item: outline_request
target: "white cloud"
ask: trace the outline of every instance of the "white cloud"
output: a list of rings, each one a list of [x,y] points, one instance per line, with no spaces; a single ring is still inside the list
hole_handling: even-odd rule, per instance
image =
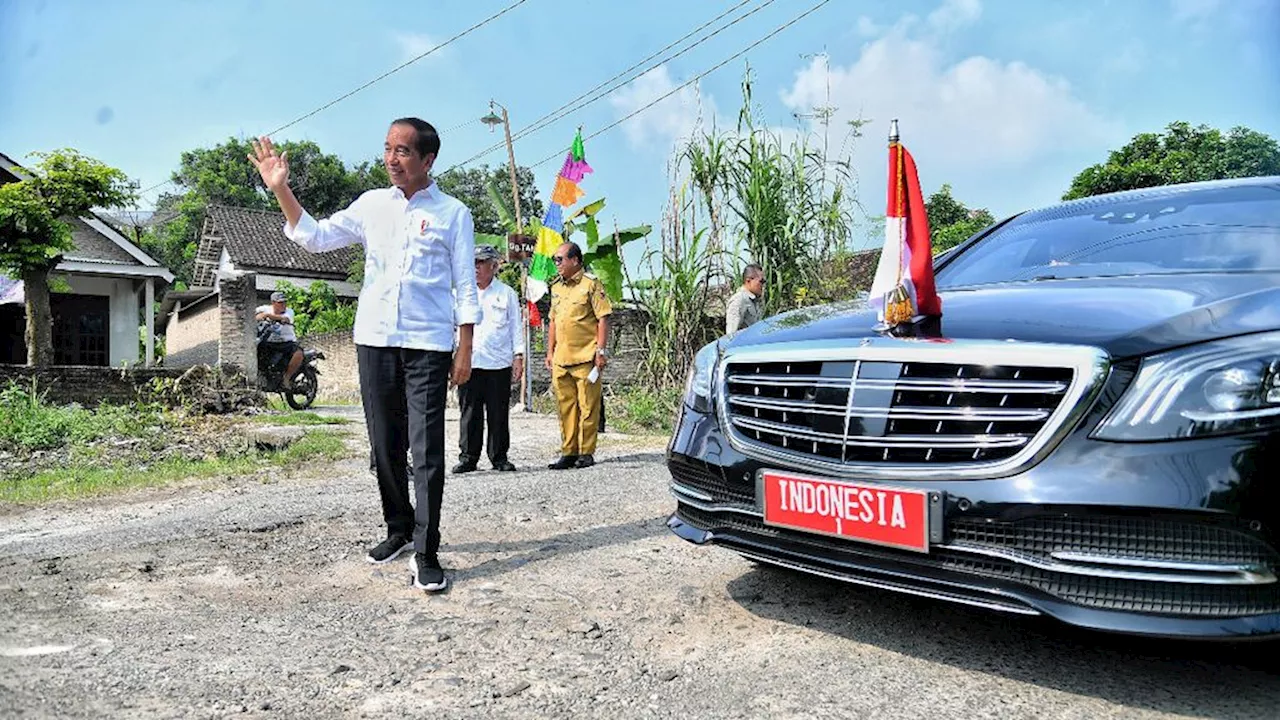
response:
[[[931,20],[924,28],[906,18],[884,36],[863,46],[859,59],[846,66],[833,65],[829,71],[831,104],[837,108],[831,124],[833,144],[851,119],[869,118],[853,163],[863,181],[860,194],[872,198],[875,185],[865,181],[884,177],[882,145],[892,118],[900,119],[902,139],[920,162],[921,178],[927,190],[946,182],[954,184],[961,199],[972,203],[962,191],[976,186],[993,187],[1019,176],[1010,172],[1036,175],[1041,161],[1070,152],[1100,151],[1119,136],[1116,126],[1085,105],[1066,80],[1017,61],[1001,61],[978,55],[952,61],[942,53],[943,38],[929,30],[939,26]],[[794,83],[782,93],[782,102],[796,113],[825,104],[828,78],[825,63],[817,59],[797,73]],[[953,12],[962,5],[950,2],[934,13]]]
[[[1132,40],[1124,45],[1120,50],[1107,61],[1108,69],[1116,73],[1130,75],[1138,73],[1146,67],[1148,59],[1148,54],[1144,44],[1138,40]]]
[[[971,24],[981,16],[982,8],[980,0],[944,0],[941,6],[928,15],[927,22],[930,27],[939,30],[950,30]]]
[[[395,32],[392,37],[400,50],[400,62],[406,62],[419,56],[437,46],[440,43],[427,34],[415,33]],[[424,60],[440,56],[445,50],[440,50],[433,53]]]
[[[946,54],[948,34],[981,17],[979,3],[948,0],[926,18],[906,14],[889,28],[860,17],[855,30],[864,35],[876,34],[850,64],[827,66],[823,57],[814,57],[779,94],[786,112],[802,115],[828,104],[836,108],[829,125],[831,153],[843,147],[849,120],[868,119],[853,147],[853,168],[867,212],[877,214],[884,175],[885,145],[890,119],[900,119],[902,138],[917,159],[926,193],[948,182],[962,201],[977,207],[987,206],[998,214],[1057,199],[1084,158],[1099,158],[1126,137],[1123,127],[1087,106],[1067,80],[1020,61],[1005,61],[978,55],[954,59]],[[690,86],[623,124],[630,145],[651,152],[667,152],[673,144],[718,117],[715,100]],[[664,66],[637,80],[610,98],[619,118],[672,91],[679,84]],[[1141,44],[1131,44],[1116,60],[1118,69],[1134,69],[1150,57]],[[787,140],[805,131],[822,129],[811,120],[806,130],[772,127]],[[731,127],[733,121],[719,118],[720,127]],[[758,100],[769,90],[756,87]],[[769,119],[783,114],[766,109]]]
[[[1220,0],[1170,0],[1174,21],[1188,23],[1200,23],[1210,19],[1218,14],[1222,4]]]
[[[1222,29],[1232,33],[1274,27],[1280,15],[1280,8],[1274,0],[1232,0],[1228,2],[1221,0],[1169,0],[1172,22],[1190,29],[1194,33],[1204,34],[1212,29]]]
[[[856,32],[859,36],[866,37],[875,37],[881,35],[887,28],[876,23],[870,18],[866,16],[860,16],[857,22]]]
[[[619,117],[623,117],[655,101],[655,105],[623,123],[623,131],[633,147],[642,148],[659,146],[665,151],[673,143],[690,137],[704,120],[707,126],[716,115],[716,106],[713,98],[702,96],[696,83],[675,91],[681,83],[674,80],[665,64],[648,72],[611,95],[610,102]]]

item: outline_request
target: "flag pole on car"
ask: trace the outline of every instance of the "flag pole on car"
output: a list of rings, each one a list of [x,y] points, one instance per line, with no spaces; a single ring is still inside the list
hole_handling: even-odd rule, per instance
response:
[[[887,329],[928,317],[942,316],[941,301],[935,290],[930,234],[926,210],[914,159],[900,140],[898,119],[894,119],[891,124],[889,139],[888,188],[885,224],[885,243],[870,292],[870,301],[878,310],[880,326]]]

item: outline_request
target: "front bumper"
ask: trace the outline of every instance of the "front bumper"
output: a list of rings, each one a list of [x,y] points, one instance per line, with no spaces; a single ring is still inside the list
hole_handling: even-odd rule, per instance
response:
[[[667,456],[677,508],[667,524],[677,535],[693,543],[722,545],[755,560],[853,583],[1018,614],[1046,615],[1076,626],[1123,633],[1188,638],[1263,638],[1280,635],[1280,560],[1275,537],[1280,495],[1261,469],[1280,467],[1280,436],[1270,435],[1142,445],[1095,442],[1080,431],[1070,436],[1043,462],[1012,477],[971,480],[893,481],[894,486],[916,487],[943,493],[943,540],[924,555],[766,526],[755,496],[755,474],[764,469],[786,469],[739,454],[720,433],[716,417],[683,409]],[[1152,559],[1144,566],[1090,568],[1058,560],[1084,548]]]

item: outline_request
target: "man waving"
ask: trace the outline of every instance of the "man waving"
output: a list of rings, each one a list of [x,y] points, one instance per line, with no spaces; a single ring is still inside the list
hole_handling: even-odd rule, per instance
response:
[[[326,220],[316,221],[303,209],[289,187],[288,159],[265,137],[254,143],[252,161],[286,216],[285,236],[311,252],[322,252],[357,243],[365,248],[365,277],[359,300],[354,330],[365,418],[375,461],[387,533],[385,540],[368,551],[369,562],[386,564],[412,546],[411,566],[414,586],[433,593],[446,589],[448,582],[438,558],[445,461],[444,414],[448,384],[464,385],[471,375],[472,330],[480,315],[475,277],[473,218],[467,207],[439,189],[430,174],[441,144],[434,126],[415,117],[392,121],[384,143],[384,164],[394,186],[368,191]],[[411,450],[415,495],[411,504],[405,480],[407,450]],[[458,325],[458,347],[454,353],[454,321]]]

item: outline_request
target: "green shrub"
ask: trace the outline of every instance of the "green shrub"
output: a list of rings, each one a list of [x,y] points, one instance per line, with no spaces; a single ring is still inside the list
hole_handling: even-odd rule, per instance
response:
[[[674,416],[677,405],[681,400],[681,391],[673,388],[667,388],[656,390],[634,386],[613,394],[606,398],[606,418],[609,426],[627,433],[640,434],[666,434],[672,432]]]
[[[61,406],[48,403],[44,392],[40,392],[34,380],[28,387],[11,381],[0,393],[0,448],[10,451],[31,451],[55,449],[70,443],[90,442],[113,435],[136,437],[146,435],[164,426],[167,422],[162,406],[148,403],[121,406],[104,404],[93,410],[76,405]]]

